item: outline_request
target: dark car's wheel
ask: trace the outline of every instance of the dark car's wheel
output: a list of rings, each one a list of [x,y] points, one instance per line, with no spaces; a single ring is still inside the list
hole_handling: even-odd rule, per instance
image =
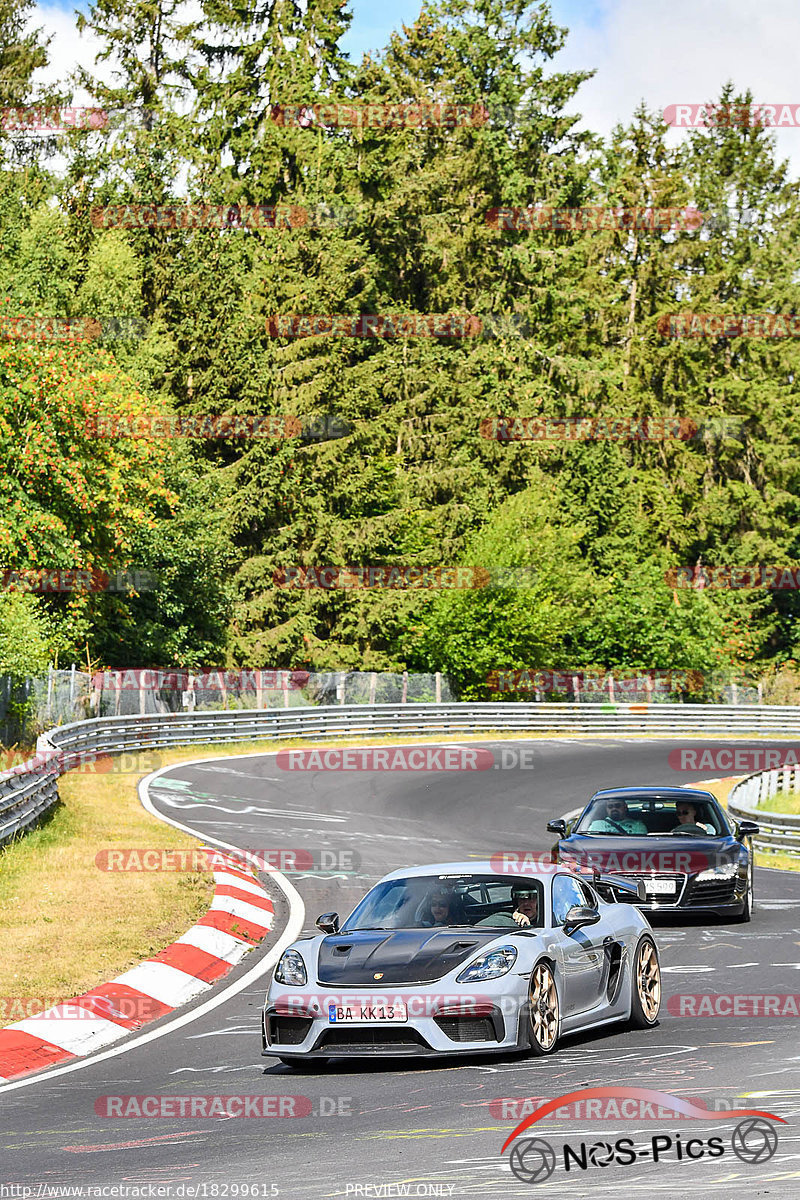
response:
[[[650,1028],[656,1023],[660,1010],[662,989],[661,984],[661,974],[657,951],[654,941],[649,935],[643,935],[637,946],[632,966],[631,1011],[629,1025],[634,1028]]]
[[[547,962],[542,961],[535,966],[531,976],[529,988],[529,1042],[533,1054],[539,1056],[549,1055],[555,1050],[560,1033],[560,1010],[558,994],[552,969]]]
[[[298,1056],[287,1056],[279,1055],[278,1058],[281,1063],[296,1070],[309,1072],[326,1066],[329,1059],[318,1057],[311,1059]]]
[[[753,876],[753,865],[751,859],[748,865],[747,884],[742,912],[735,919],[737,923],[745,923],[750,922],[752,914],[754,901]]]

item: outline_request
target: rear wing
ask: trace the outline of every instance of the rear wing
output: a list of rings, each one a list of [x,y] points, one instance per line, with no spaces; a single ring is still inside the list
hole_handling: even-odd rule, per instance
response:
[[[621,877],[602,873],[595,868],[592,875],[592,883],[602,898],[610,902],[616,902],[625,901],[632,902],[634,898],[641,902],[646,901],[646,893],[644,881],[640,879],[636,880],[625,879]]]

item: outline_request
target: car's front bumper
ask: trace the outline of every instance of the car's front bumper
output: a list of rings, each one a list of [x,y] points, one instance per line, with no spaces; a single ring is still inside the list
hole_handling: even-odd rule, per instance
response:
[[[349,1024],[329,1021],[324,987],[318,990],[320,999],[315,1012],[312,1003],[293,1004],[296,998],[291,989],[273,984],[262,1012],[262,1054],[281,1057],[384,1056],[410,1056],[415,1057],[507,1051],[527,1046],[527,983],[515,974],[481,986],[480,1000],[467,990],[446,989],[446,995],[428,994],[418,988],[391,987],[391,999],[407,1004],[407,1021],[371,1021],[367,1023]],[[496,985],[505,981],[507,991],[501,992]],[[353,997],[364,994],[364,988],[353,991]],[[336,992],[337,999],[344,995],[341,989]]]
[[[737,875],[702,881],[697,875],[670,875],[636,876],[644,879],[647,896],[646,901],[630,900],[642,911],[649,914],[666,913],[673,911],[705,913],[716,913],[720,915],[740,915],[744,909],[747,889],[747,870],[742,870]],[[654,894],[652,890],[653,881],[659,879],[675,880],[676,890],[672,896]]]

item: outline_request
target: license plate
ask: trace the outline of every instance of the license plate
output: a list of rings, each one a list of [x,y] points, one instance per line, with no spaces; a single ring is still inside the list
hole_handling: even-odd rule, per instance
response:
[[[644,881],[647,894],[662,895],[675,895],[677,888],[676,880],[646,879]]]
[[[407,1022],[407,1010],[404,1004],[385,1005],[381,1004],[373,1005],[362,1005],[356,1004],[345,1006],[338,1006],[330,1004],[328,1008],[328,1015],[329,1023],[346,1024],[378,1023],[385,1022]]]

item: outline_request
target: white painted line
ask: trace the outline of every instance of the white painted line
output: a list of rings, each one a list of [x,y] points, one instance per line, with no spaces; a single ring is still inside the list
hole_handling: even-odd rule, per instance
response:
[[[140,1034],[122,1045],[28,1078],[0,1084],[0,1094],[27,1087],[47,1084],[56,1077],[77,1071],[122,1054],[158,1039],[196,1021],[201,1017],[225,1003],[233,996],[253,985],[272,970],[284,950],[302,932],[305,910],[301,896],[287,878],[273,867],[265,865],[263,869],[286,896],[290,911],[285,930],[270,951],[240,978],[219,991],[202,1004],[154,1029]],[[164,767],[142,779],[139,784],[139,797],[143,807],[153,816],[197,839],[196,831],[159,812],[153,807],[148,791],[151,781],[171,767]],[[243,850],[222,840],[205,837],[204,841],[240,855]],[[190,761],[173,766],[196,765]],[[202,759],[197,762],[215,761],[212,759]]]
[[[171,1008],[177,1008],[209,988],[208,982],[163,962],[145,961],[116,978],[114,982],[127,985],[148,996],[152,997]]]
[[[226,932],[207,926],[196,925],[179,938],[175,944],[184,944],[194,947],[232,964],[239,962],[252,948],[251,944],[243,941]]]

